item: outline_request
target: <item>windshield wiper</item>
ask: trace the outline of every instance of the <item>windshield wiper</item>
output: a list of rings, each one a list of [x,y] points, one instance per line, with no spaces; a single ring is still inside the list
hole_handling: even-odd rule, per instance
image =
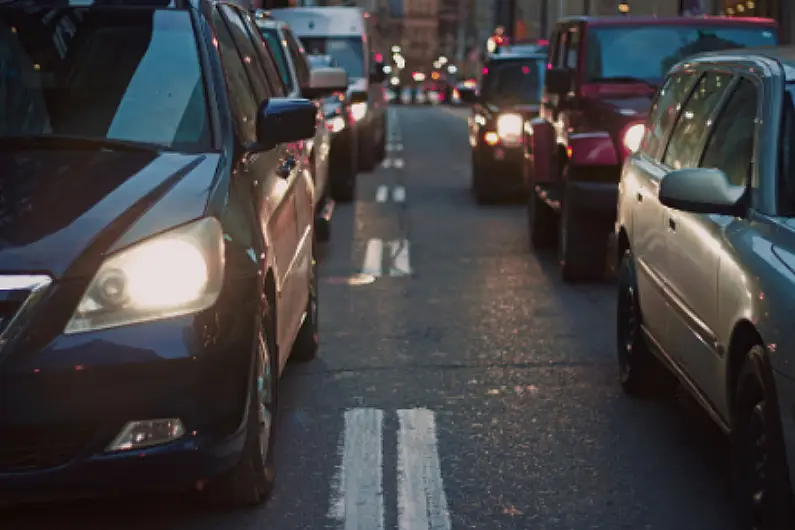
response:
[[[618,76],[616,77],[598,77],[589,79],[591,82],[606,83],[612,82],[617,83],[636,83],[643,84],[652,89],[656,90],[660,87],[654,83],[641,78],[634,77],[630,76]]]
[[[73,135],[43,134],[41,135],[24,135],[0,136],[0,150],[11,150],[29,148],[55,149],[59,148],[72,149],[86,149],[90,150],[101,149],[120,151],[157,153],[165,151],[174,151],[169,146],[153,143]]]

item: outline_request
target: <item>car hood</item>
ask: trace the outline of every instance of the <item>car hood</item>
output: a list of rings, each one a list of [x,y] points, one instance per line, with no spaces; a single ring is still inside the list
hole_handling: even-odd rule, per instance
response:
[[[105,150],[31,150],[0,152],[0,270],[7,272],[46,272],[57,278],[92,274],[105,252],[140,218],[205,159],[206,155]],[[200,203],[201,197],[193,196],[192,200]]]

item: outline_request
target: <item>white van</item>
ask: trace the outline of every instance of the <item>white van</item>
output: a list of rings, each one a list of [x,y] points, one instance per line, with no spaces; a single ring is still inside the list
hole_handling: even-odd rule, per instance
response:
[[[298,7],[268,10],[274,18],[285,21],[299,39],[308,54],[330,55],[347,72],[349,80],[348,95],[357,129],[359,168],[370,172],[385,156],[387,132],[386,89],[383,83],[386,77],[383,71],[383,64],[375,61],[365,13],[358,7],[335,7]]]

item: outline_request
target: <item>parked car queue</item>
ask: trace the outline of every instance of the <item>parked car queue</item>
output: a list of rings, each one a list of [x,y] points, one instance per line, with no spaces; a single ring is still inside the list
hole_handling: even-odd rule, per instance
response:
[[[620,385],[627,394],[644,398],[661,397],[683,387],[727,435],[731,443],[732,480],[738,527],[744,530],[792,528],[795,523],[793,480],[795,472],[795,364],[789,320],[795,306],[795,231],[792,182],[795,162],[795,47],[779,48],[773,20],[700,18],[696,19],[640,19],[580,18],[562,20],[555,29],[543,82],[531,66],[537,56],[507,53],[493,62],[469,122],[473,152],[473,191],[480,200],[527,193],[530,246],[536,249],[557,245],[564,280],[594,279],[604,275],[606,254],[611,252],[617,265],[616,343]],[[520,71],[528,84],[524,101],[506,100],[522,86]],[[690,45],[678,50],[664,47],[690,34]],[[521,103],[538,106],[535,116],[518,112]]]
[[[255,505],[267,499],[273,487],[279,377],[288,360],[311,361],[319,349],[316,245],[336,177],[326,175],[336,147],[320,102],[336,97],[348,102],[349,74],[335,67],[310,68],[303,50],[286,25],[278,24],[280,43],[266,39],[271,23],[232,1],[192,0],[97,3],[25,0],[0,5],[0,106],[0,172],[3,176],[0,211],[0,502],[62,495],[105,493],[115,490],[196,489],[221,506]]]

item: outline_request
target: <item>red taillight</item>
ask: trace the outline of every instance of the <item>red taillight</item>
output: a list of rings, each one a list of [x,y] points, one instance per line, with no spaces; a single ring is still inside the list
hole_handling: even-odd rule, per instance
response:
[[[488,73],[488,69],[487,67],[483,67],[482,71],[482,75],[487,75]]]

